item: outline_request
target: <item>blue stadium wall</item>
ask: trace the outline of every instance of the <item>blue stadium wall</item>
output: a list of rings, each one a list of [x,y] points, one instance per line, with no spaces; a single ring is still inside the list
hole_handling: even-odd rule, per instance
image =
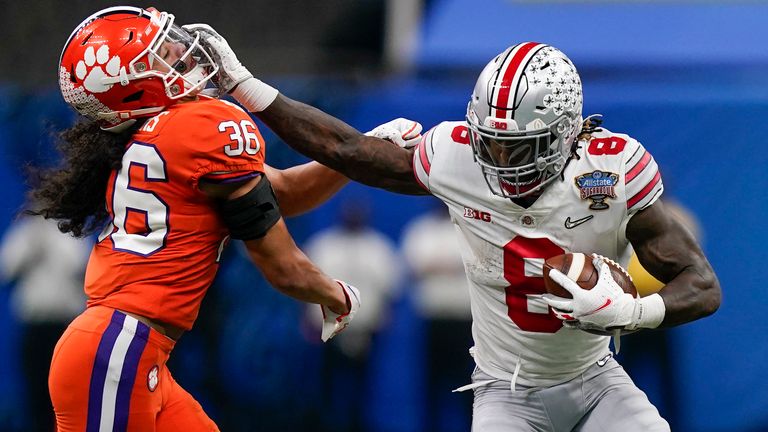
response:
[[[747,257],[761,257],[768,242],[768,228],[766,121],[768,117],[768,51],[763,46],[768,30],[760,24],[768,17],[768,8],[758,4],[721,6],[703,5],[659,5],[655,13],[631,2],[623,12],[614,10],[614,5],[601,5],[611,18],[599,24],[619,35],[623,28],[635,29],[615,40],[592,28],[580,39],[570,32],[545,32],[600,13],[597,6],[589,11],[560,3],[553,13],[532,5],[490,0],[464,1],[433,1],[422,40],[420,73],[403,78],[365,83],[360,87],[298,79],[281,83],[287,94],[325,108],[363,131],[398,115],[418,119],[428,128],[443,120],[461,120],[477,72],[492,55],[522,36],[506,30],[492,34],[503,25],[477,26],[477,20],[502,14],[487,11],[513,7],[517,25],[508,27],[527,35],[547,36],[573,58],[582,71],[586,113],[603,113],[607,129],[630,134],[641,142],[656,156],[669,194],[695,213],[703,229],[705,250],[720,279],[724,295],[721,310],[708,319],[673,329],[673,366],[679,388],[680,423],[678,430],[703,432],[768,430],[768,379],[763,369],[768,362],[768,346],[762,316],[768,301],[762,267]],[[73,119],[53,88],[28,94],[7,85],[0,88],[0,177],[4,188],[0,211],[0,229],[5,229],[21,206],[23,195],[22,164],[26,161],[51,161],[46,124],[66,124]],[[382,430],[418,430],[419,413],[414,409],[406,386],[395,384],[423,373],[407,359],[420,352],[418,337],[408,337],[409,332],[419,332],[418,326],[401,325],[391,330],[391,342],[379,356],[380,384],[389,389],[380,393],[381,405],[371,415],[386,425]],[[431,206],[430,198],[401,196],[351,184],[341,194],[313,213],[290,221],[290,226],[299,241],[333,223],[339,203],[345,198],[363,195],[373,202],[374,224],[397,241],[404,224]],[[0,290],[0,357],[0,418],[13,419],[22,387],[13,355],[19,330],[9,313],[8,290]],[[268,162],[284,167],[302,160],[269,135]],[[406,323],[413,323],[413,311],[406,304],[397,311]],[[660,48],[633,50],[637,39],[644,45]],[[649,390],[649,396],[664,391],[663,387]],[[537,22],[549,23],[544,30],[532,24]],[[627,23],[628,15],[641,21]],[[601,42],[587,50],[589,41]],[[605,57],[616,61],[606,66]]]

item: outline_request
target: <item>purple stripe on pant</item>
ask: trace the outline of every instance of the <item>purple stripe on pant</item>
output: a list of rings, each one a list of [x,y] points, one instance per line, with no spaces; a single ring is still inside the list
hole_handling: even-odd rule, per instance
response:
[[[101,407],[105,380],[109,364],[110,356],[115,342],[122,329],[125,318],[125,314],[115,311],[112,316],[111,321],[104,332],[98,347],[92,371],[90,384],[86,432],[99,432],[101,412]]]
[[[117,432],[127,431],[128,417],[130,405],[130,399],[141,356],[147,343],[149,335],[149,327],[141,322],[138,322],[135,336],[131,342],[127,351],[121,374],[120,382],[118,386],[116,401],[116,406],[114,422],[114,431]]]
[[[99,343],[92,371],[90,384],[86,432],[99,432],[105,383],[109,367],[110,359],[115,343],[123,329],[126,315],[118,311],[115,311],[109,324],[105,330]],[[135,379],[140,359],[148,339],[150,330],[148,326],[138,321],[135,335],[133,335],[124,359],[117,391],[113,432],[125,431],[127,427],[131,393]]]

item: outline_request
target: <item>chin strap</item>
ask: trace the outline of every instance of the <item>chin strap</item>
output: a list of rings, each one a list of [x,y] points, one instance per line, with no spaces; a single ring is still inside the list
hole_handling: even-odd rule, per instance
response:
[[[131,119],[117,124],[113,126],[101,126],[100,129],[112,133],[117,134],[121,133],[131,127],[136,121],[135,119]]]
[[[97,115],[105,125],[101,126],[101,129],[113,133],[120,133],[126,130],[135,123],[137,118],[149,117],[150,116],[163,111],[167,107],[163,106],[161,107],[155,107],[124,111],[99,112]],[[115,119],[117,119],[118,123],[114,123]]]

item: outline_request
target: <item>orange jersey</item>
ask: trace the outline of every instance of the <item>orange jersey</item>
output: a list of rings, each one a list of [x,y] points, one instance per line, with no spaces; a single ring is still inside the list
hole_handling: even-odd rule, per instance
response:
[[[120,169],[111,173],[106,194],[106,207],[113,219],[101,234],[92,252],[86,273],[85,290],[89,298],[87,306],[102,305],[134,313],[185,329],[190,329],[198,314],[201,302],[218,269],[218,261],[229,233],[216,210],[216,203],[197,189],[201,178],[214,182],[233,182],[255,177],[264,171],[264,142],[256,126],[246,112],[231,103],[209,98],[202,98],[198,101],[177,104],[147,121],[127,144]]]

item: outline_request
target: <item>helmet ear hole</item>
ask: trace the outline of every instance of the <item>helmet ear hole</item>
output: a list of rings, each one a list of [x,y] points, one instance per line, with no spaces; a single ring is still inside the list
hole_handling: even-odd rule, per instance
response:
[[[125,103],[132,102],[140,100],[144,93],[144,90],[140,90],[128,96],[123,99],[124,104]]]

